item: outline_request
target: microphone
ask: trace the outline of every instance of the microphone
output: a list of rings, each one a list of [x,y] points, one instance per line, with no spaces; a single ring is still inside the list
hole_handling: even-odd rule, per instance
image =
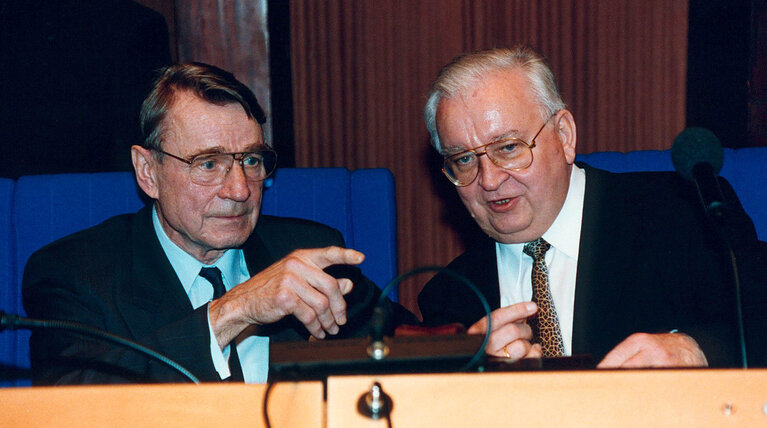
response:
[[[386,324],[386,314],[381,308],[387,296],[393,287],[397,287],[404,279],[424,272],[431,271],[441,272],[459,280],[471,290],[479,299],[483,307],[487,321],[487,329],[481,344],[469,361],[457,371],[465,371],[477,366],[481,361],[484,355],[484,350],[488,342],[492,328],[491,315],[491,310],[488,301],[475,285],[465,277],[449,269],[436,266],[427,266],[414,269],[391,280],[383,289],[374,310],[371,321],[371,341],[367,349],[367,354],[374,360],[379,361],[383,360],[389,356],[389,348],[384,341],[383,328]]]
[[[724,209],[726,204],[718,181],[717,176],[723,165],[724,154],[721,143],[715,135],[708,129],[692,127],[682,131],[675,139],[671,151],[672,162],[676,170],[683,178],[695,183],[700,200],[707,215],[718,224],[722,219]]]
[[[718,181],[717,176],[723,165],[724,155],[722,145],[716,136],[709,129],[693,127],[684,130],[675,138],[671,151],[672,162],[677,172],[684,178],[695,183],[701,203],[707,216],[713,222],[717,232],[728,253],[735,297],[736,312],[742,368],[748,368],[744,326],[742,310],[741,287],[736,258],[733,247],[724,227],[724,214],[726,203]]]

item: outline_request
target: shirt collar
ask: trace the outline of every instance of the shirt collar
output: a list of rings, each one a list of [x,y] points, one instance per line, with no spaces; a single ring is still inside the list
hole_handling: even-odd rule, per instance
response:
[[[155,206],[152,207],[152,217],[154,229],[160,243],[163,249],[187,294],[189,294],[190,290],[202,267],[206,267],[214,266],[219,268],[222,273],[225,284],[239,284],[238,276],[244,262],[242,250],[236,249],[229,249],[212,265],[204,265],[192,256],[173,243],[165,232],[159,220]]]
[[[562,208],[552,224],[542,237],[553,247],[570,257],[577,260],[579,252],[580,236],[585,189],[585,171],[573,164],[567,196]],[[496,251],[505,254],[516,254],[521,257],[525,243],[507,244],[496,242]]]
[[[562,208],[554,221],[548,230],[541,236],[556,249],[577,260],[579,251],[580,237],[586,180],[585,171],[573,164],[571,173],[569,186],[567,196]]]

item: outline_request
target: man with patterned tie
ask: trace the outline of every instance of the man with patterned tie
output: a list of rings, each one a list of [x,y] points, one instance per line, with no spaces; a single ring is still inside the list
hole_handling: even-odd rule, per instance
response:
[[[380,291],[353,266],[363,262],[363,254],[344,247],[339,231],[308,221],[260,215],[263,180],[275,170],[276,154],[265,142],[261,126],[266,118],[253,93],[229,73],[206,64],[183,64],[163,69],[142,107],[141,120],[144,142],[131,148],[137,183],[154,202],[135,214],[114,217],[97,226],[57,241],[32,255],[25,271],[23,288],[25,308],[31,317],[75,321],[137,341],[175,360],[203,381],[232,380],[263,383],[267,379],[269,341],[368,335],[367,324]],[[178,374],[140,355],[68,334],[35,332],[29,340],[35,384],[182,381]],[[409,313],[389,301],[386,310],[395,311],[394,322]]]
[[[728,269],[717,240],[706,222],[693,186],[672,173],[614,174],[575,163],[576,124],[559,95],[552,72],[540,55],[528,47],[496,49],[460,56],[444,67],[432,85],[424,115],[434,148],[444,157],[443,173],[456,187],[458,195],[486,237],[447,266],[477,285],[493,309],[487,354],[513,359],[591,354],[600,367],[729,366],[739,364],[737,317]],[[453,275],[437,274],[419,294],[419,306],[427,326],[458,322],[469,326],[469,333],[485,333],[487,326],[482,307],[468,288]],[[753,299],[744,314],[752,327],[748,332],[756,364],[765,364],[764,295],[751,279],[759,277],[748,272],[745,295]],[[728,184],[722,182],[732,207],[733,239],[744,256],[760,246],[752,225]],[[743,268],[757,265],[746,260]]]

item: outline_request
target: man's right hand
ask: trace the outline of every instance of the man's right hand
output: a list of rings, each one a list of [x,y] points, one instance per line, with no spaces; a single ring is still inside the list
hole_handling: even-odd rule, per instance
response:
[[[492,330],[484,352],[490,355],[508,358],[515,361],[524,358],[538,358],[542,356],[542,351],[539,344],[531,344],[532,336],[532,331],[525,321],[537,312],[538,308],[533,302],[523,302],[491,311],[491,320]],[[483,317],[466,331],[470,334],[486,334],[487,328],[487,318]]]
[[[296,250],[245,282],[231,289],[220,298],[211,302],[209,306],[210,321],[219,344],[222,349],[242,331],[250,325],[263,325],[276,322],[288,315],[294,315],[315,338],[322,339],[328,334],[337,334],[340,326],[346,323],[346,303],[343,297],[351,291],[353,286],[351,280],[344,278],[337,279],[322,271],[326,267],[337,264],[356,265],[364,261],[364,254],[354,250],[333,246],[324,248]]]

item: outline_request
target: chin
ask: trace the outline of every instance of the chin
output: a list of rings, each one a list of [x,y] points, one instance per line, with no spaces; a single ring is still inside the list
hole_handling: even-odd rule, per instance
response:
[[[220,232],[213,236],[216,236],[212,243],[214,248],[223,249],[235,248],[239,247],[245,243],[251,234],[252,230],[253,229],[245,228],[241,230],[230,230],[226,232]]]
[[[243,239],[236,239],[232,238],[234,239],[222,240],[214,243],[211,247],[220,250],[226,250],[234,248],[239,248],[246,242],[247,238]]]
[[[538,238],[529,236],[534,234],[529,228],[528,225],[513,227],[506,225],[503,227],[492,227],[484,229],[485,233],[498,242],[506,244],[511,244],[527,242]]]

